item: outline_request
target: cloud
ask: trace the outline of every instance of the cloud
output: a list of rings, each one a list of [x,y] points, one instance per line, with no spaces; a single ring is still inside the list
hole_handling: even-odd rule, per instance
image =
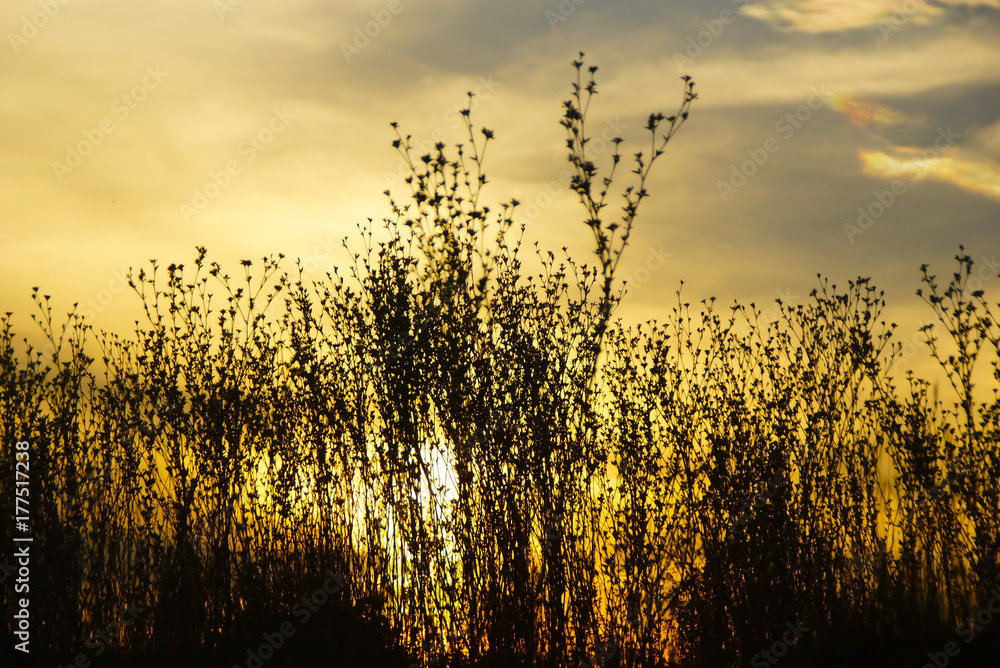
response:
[[[900,111],[876,102],[852,97],[845,94],[835,94],[831,99],[830,103],[832,108],[844,114],[853,125],[860,127],[866,127],[871,124],[886,125],[892,125],[914,121],[909,116]]]
[[[609,93],[627,90],[658,92],[668,90],[662,86],[650,87],[648,81],[666,81],[666,75],[685,73],[694,76],[700,92],[699,106],[743,108],[749,105],[774,104],[798,104],[809,87],[823,85],[833,91],[849,91],[856,97],[903,97],[922,93],[946,86],[981,85],[1000,81],[1000,70],[996,66],[997,51],[995,35],[967,32],[944,31],[939,35],[919,42],[893,41],[884,48],[873,50],[862,45],[848,43],[833,49],[809,42],[802,45],[777,45],[767,48],[753,47],[749,52],[709,51],[679,72],[670,55],[616,71],[603,88]]]
[[[890,179],[903,177],[913,181],[930,180],[951,184],[965,191],[1000,201],[1000,168],[990,160],[969,156],[953,144],[961,135],[953,133],[949,125],[948,130],[939,129],[934,148],[923,149],[909,146],[895,146],[879,133],[875,135],[890,144],[889,150],[859,150],[858,154],[864,174]],[[841,94],[833,97],[831,107],[841,113],[856,127],[897,125],[903,123],[917,125],[920,121],[903,112],[876,102]],[[997,127],[991,127],[977,133],[978,143],[988,149],[1000,134]]]
[[[983,7],[1000,8],[1000,0],[941,0],[932,4],[924,0],[858,0],[848,3],[838,0],[772,0],[758,4],[746,5],[739,10],[743,14],[766,22],[781,30],[811,33],[837,32],[871,26],[877,22],[895,18],[899,20],[912,20],[919,24],[927,24],[940,17],[948,6]]]
[[[1000,120],[979,130],[976,134],[976,138],[978,142],[985,151],[1000,157]]]
[[[968,158],[948,149],[944,153],[939,155],[913,148],[896,147],[892,150],[892,154],[882,151],[858,151],[864,172],[870,175],[886,178],[906,178],[913,181],[930,180],[951,184],[965,191],[1000,201],[1000,166],[994,163]]]
[[[811,33],[834,32],[870,26],[880,20],[892,15],[894,11],[900,11],[898,0],[863,0],[847,3],[836,0],[792,0],[784,2],[773,1],[745,6],[740,11],[746,15],[766,22],[782,30]],[[913,13],[917,21],[927,22],[928,18],[941,13],[941,9],[923,2],[912,2],[916,7]]]
[[[979,12],[966,23],[944,3],[883,43],[873,21],[912,0],[848,3],[759,0],[679,70],[674,56],[711,33],[722,12],[746,3],[718,0],[695,3],[582,3],[511,1],[474,9],[456,0],[428,4],[403,0],[404,9],[349,63],[342,48],[387,7],[387,0],[337,4],[315,0],[241,4],[221,21],[210,0],[142,4],[95,0],[87,11],[70,2],[30,43],[4,61],[8,96],[0,99],[0,131],[7,151],[0,158],[0,202],[3,206],[0,283],[7,310],[31,311],[30,287],[40,282],[69,303],[98,295],[121,265],[141,266],[149,258],[184,262],[198,243],[224,264],[274,251],[338,264],[343,258],[319,243],[354,232],[354,223],[389,211],[382,191],[399,164],[388,122],[396,119],[421,142],[444,130],[448,146],[466,138],[453,110],[484,78],[500,84],[493,96],[479,96],[474,123],[495,129],[501,139],[488,151],[489,199],[538,197],[565,167],[564,130],[558,123],[578,49],[600,70],[592,124],[599,136],[608,122],[622,123],[628,156],[649,141],[642,129],[649,111],[672,112],[680,99],[680,74],[694,75],[700,97],[687,124],[654,171],[628,260],[642,268],[652,247],[674,253],[654,280],[635,288],[635,321],[669,309],[673,286],[683,276],[693,296],[772,297],[778,289],[807,294],[816,271],[835,276],[876,274],[891,288],[910,288],[911,270],[962,243],[994,253],[997,200],[954,188],[920,188],[893,209],[899,228],[887,222],[861,244],[846,245],[841,224],[872,196],[874,170],[903,170],[898,178],[914,178],[913,156],[893,146],[924,143],[933,127],[956,127],[971,159],[950,152],[952,179],[971,184],[991,172],[977,164],[1000,163],[999,84],[996,13]],[[737,197],[722,203],[715,184],[775,132],[775,123],[807,101],[812,87],[849,92],[834,103],[853,125],[825,108],[776,153]],[[567,244],[578,259],[592,252],[588,238],[578,233],[580,209],[566,189],[529,227],[524,238],[554,249]],[[50,165],[109,115],[117,128],[73,174],[58,182]],[[113,100],[141,82],[145,67],[160,64],[171,77],[124,121],[110,111]],[[177,211],[232,161],[239,160],[243,170],[197,219],[187,225]],[[250,164],[237,147],[286,104],[298,117]],[[101,324],[130,329],[136,303],[124,294],[100,316]],[[2,5],[0,19],[16,31],[30,2]],[[938,161],[921,178],[943,180],[948,161]],[[862,174],[856,149],[874,149],[871,167]],[[566,20],[551,26],[545,12],[566,8]],[[774,9],[774,23],[746,16]],[[928,123],[911,127],[915,115]]]

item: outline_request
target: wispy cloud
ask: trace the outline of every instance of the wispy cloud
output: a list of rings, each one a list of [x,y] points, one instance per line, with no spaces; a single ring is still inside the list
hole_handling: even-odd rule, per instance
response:
[[[746,6],[740,9],[744,14],[767,22],[782,30],[796,31],[812,33],[834,32],[870,26],[879,20],[892,15],[899,7],[897,0],[863,0],[847,3],[836,0],[791,0],[766,2]],[[942,12],[941,8],[918,1],[915,13],[918,21],[927,22],[928,18]]]
[[[958,153],[950,150],[941,155],[925,157],[926,153],[920,149],[904,147],[897,147],[892,150],[892,154],[882,151],[858,151],[864,172],[871,175],[889,179],[902,177],[913,181],[930,180],[951,184],[965,191],[1000,201],[1000,167],[995,163],[965,157]]]
[[[862,170],[865,174],[888,179],[905,178],[912,181],[931,180],[953,185],[965,191],[1000,201],[1000,166],[987,159],[972,155],[954,144],[962,136],[950,128],[939,128],[933,148],[922,148],[894,145],[876,131],[874,136],[889,144],[888,150],[858,150]],[[859,127],[895,125],[905,123],[918,125],[921,121],[901,111],[874,101],[841,94],[833,97],[831,107],[843,114],[852,124]],[[983,139],[1000,133],[984,131],[978,143],[989,145]]]
[[[980,6],[1000,8],[1000,0],[939,0],[932,4],[924,0],[910,0],[902,3],[898,0],[855,0],[849,3],[838,0],[773,0],[741,7],[740,11],[745,15],[762,20],[782,30],[812,33],[835,32],[872,26],[879,21],[902,15],[915,22],[925,24],[944,13],[946,6]]]
[[[831,99],[830,103],[832,108],[844,114],[854,126],[863,127],[874,124],[881,125],[890,125],[911,122],[915,119],[900,111],[873,101],[853,97],[846,94],[835,94]]]

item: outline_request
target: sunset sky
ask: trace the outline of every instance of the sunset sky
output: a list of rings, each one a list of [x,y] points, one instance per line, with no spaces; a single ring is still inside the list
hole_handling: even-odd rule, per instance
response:
[[[419,141],[435,135],[450,144],[464,139],[457,114],[469,90],[477,92],[474,122],[497,132],[487,158],[487,200],[496,203],[517,197],[530,220],[525,239],[586,259],[591,242],[574,195],[556,184],[567,163],[560,118],[577,50],[600,69],[590,128],[626,138],[625,155],[648,145],[643,126],[650,111],[674,112],[686,73],[697,82],[693,113],[656,167],[622,270],[634,287],[618,314],[633,322],[665,315],[682,278],[687,299],[805,302],[819,272],[839,284],[863,274],[883,288],[906,339],[930,313],[915,295],[922,262],[948,277],[959,244],[965,244],[993,297],[1000,298],[1000,11],[1000,0],[789,0],[785,2],[677,2],[380,0],[372,2],[217,0],[10,0],[0,5],[2,94],[0,101],[0,311],[15,311],[18,331],[32,335],[30,287],[52,295],[59,314],[77,300],[96,326],[123,331],[142,311],[124,283],[123,268],[193,261],[197,244],[236,275],[238,260],[283,252],[289,269],[299,256],[313,269],[346,261],[339,241],[361,222],[389,214],[384,189],[401,188],[390,120]]]

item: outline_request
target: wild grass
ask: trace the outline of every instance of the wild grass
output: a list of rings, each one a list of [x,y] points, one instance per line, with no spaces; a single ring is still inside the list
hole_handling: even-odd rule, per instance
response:
[[[31,442],[32,612],[37,645],[47,659],[70,661],[101,631],[112,627],[110,655],[245,666],[247,649],[295,615],[295,604],[339,570],[344,587],[266,663],[273,666],[332,661],[338,665],[744,666],[757,661],[792,622],[809,629],[785,659],[791,665],[838,661],[919,662],[946,642],[1000,582],[1000,406],[995,385],[975,393],[976,365],[990,364],[999,382],[1000,330],[985,293],[968,289],[973,260],[960,249],[955,273],[943,284],[924,267],[921,294],[940,322],[926,331],[929,349],[951,385],[955,402],[939,401],[927,381],[898,373],[895,326],[883,320],[884,295],[862,277],[841,288],[822,280],[805,305],[780,304],[780,318],[769,323],[755,306],[677,303],[661,320],[630,327],[612,319],[623,292],[615,274],[638,215],[650,169],[686,120],[696,94],[687,76],[676,114],[649,116],[650,148],[632,156],[631,184],[620,188],[620,139],[603,169],[594,161],[586,128],[596,68],[584,68],[581,55],[562,121],[584,224],[593,234],[596,265],[539,249],[540,272],[524,271],[516,199],[493,212],[481,200],[490,130],[475,131],[468,107],[463,113],[468,141],[418,156],[402,133],[393,143],[412,169],[404,199],[391,195],[392,218],[359,227],[348,265],[312,282],[281,268],[282,255],[242,263],[240,277],[230,277],[199,248],[193,266],[156,264],[129,276],[145,317],[127,337],[97,330],[74,312],[57,325],[49,297],[36,295],[38,322],[55,351],[50,357],[19,344],[8,314],[0,319],[0,469],[14,471],[14,442]],[[0,515],[14,516],[9,475],[0,481]],[[129,604],[145,609],[121,629],[114,623]],[[2,588],[3,608],[13,610],[15,594]]]

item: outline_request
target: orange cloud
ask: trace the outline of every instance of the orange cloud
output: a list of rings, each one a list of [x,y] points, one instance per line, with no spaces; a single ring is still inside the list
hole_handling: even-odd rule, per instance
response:
[[[965,191],[1000,201],[1000,167],[993,163],[974,160],[955,155],[939,155],[932,151],[922,152],[916,149],[896,149],[897,155],[891,155],[882,151],[858,151],[864,173],[884,178],[896,178],[901,177],[916,181],[927,179],[951,184]]]
[[[880,21],[895,19],[894,25],[910,20],[920,23],[929,23],[931,19],[942,14],[945,6],[980,6],[1000,8],[1000,0],[939,0],[933,4],[923,0],[855,0],[851,3],[840,0],[769,0],[741,7],[739,12],[769,23],[782,30],[812,33],[833,32],[872,26]]]
[[[771,1],[744,6],[739,10],[744,14],[772,24],[783,30],[813,33],[834,32],[870,26],[879,20],[889,16],[899,9],[898,0],[858,0],[848,3],[837,0],[787,0],[785,1]],[[925,2],[916,2],[917,7],[914,12],[917,16],[923,17],[940,13],[940,9]]]
[[[832,108],[846,115],[852,124],[861,127],[865,127],[872,124],[889,125],[907,122],[913,120],[908,116],[900,111],[875,102],[851,97],[843,94],[835,94],[831,100]]]

